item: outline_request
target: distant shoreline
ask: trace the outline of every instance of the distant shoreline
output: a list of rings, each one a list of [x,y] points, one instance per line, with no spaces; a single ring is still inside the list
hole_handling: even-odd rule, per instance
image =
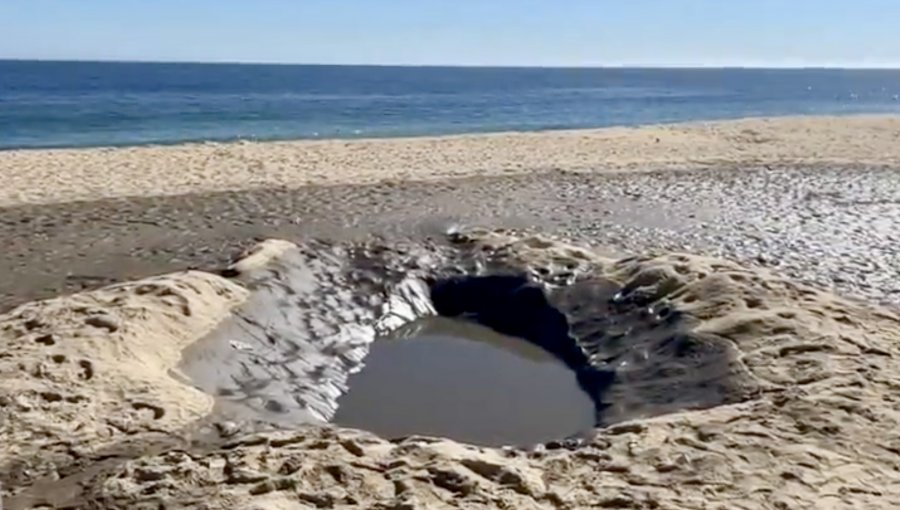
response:
[[[454,135],[435,137],[180,144],[101,148],[12,150],[0,152],[0,207],[130,196],[178,195],[188,193],[345,184],[367,184],[389,181],[424,181],[453,178],[523,174],[559,171],[596,173],[603,172],[715,168],[774,165],[900,165],[900,115],[782,117],[578,130]]]
[[[187,143],[250,141],[353,140],[562,131],[777,116],[900,114],[900,70],[772,69],[743,68],[543,67],[491,67],[196,64],[28,61],[0,61],[0,93],[4,104],[0,129],[0,150],[164,146]]]
[[[758,117],[714,118],[704,120],[664,122],[641,124],[624,124],[583,128],[568,128],[570,127],[506,130],[464,131],[432,134],[372,135],[365,136],[353,134],[347,136],[301,137],[296,136],[252,138],[200,138],[166,141],[154,141],[131,143],[91,144],[66,144],[39,146],[0,147],[0,153],[16,151],[93,150],[106,150],[136,148],[155,148],[216,144],[224,145],[254,143],[296,143],[342,141],[349,142],[371,142],[387,140],[416,140],[438,138],[452,138],[476,136],[526,135],[560,133],[590,132],[607,129],[652,127],[657,126],[673,126],[761,119],[771,119],[805,117],[813,118],[826,117],[892,116],[894,114],[861,114],[850,113],[845,115],[791,115]]]
[[[620,124],[605,126],[578,128],[564,127],[555,128],[551,127],[532,129],[490,130],[479,131],[475,130],[443,133],[363,135],[308,137],[287,136],[283,137],[239,138],[203,138],[168,141],[155,141],[131,143],[92,144],[7,147],[0,146],[0,155],[11,152],[32,151],[103,150],[135,149],[140,148],[162,148],[216,145],[249,144],[266,144],[348,142],[414,141],[421,140],[503,136],[522,136],[552,134],[568,134],[591,133],[608,130],[676,127],[686,127],[710,124],[721,124],[735,122],[768,121],[783,119],[881,118],[900,118],[900,113],[851,113],[841,114],[830,113],[824,114],[798,115],[794,114],[736,117],[712,118],[700,120],[643,123],[639,124]]]

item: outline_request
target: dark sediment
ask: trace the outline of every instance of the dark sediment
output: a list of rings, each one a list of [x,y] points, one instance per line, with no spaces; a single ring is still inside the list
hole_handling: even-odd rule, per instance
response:
[[[390,239],[434,236],[453,224],[484,225],[541,232],[627,254],[651,251],[681,251],[724,257],[755,266],[769,266],[789,276],[878,301],[897,302],[900,260],[894,246],[900,243],[897,224],[900,219],[900,174],[894,168],[813,166],[604,175],[556,173],[514,177],[473,178],[439,182],[275,189],[162,197],[117,199],[7,208],[0,211],[0,237],[5,242],[0,264],[0,310],[18,303],[190,267],[218,267],[242,249],[263,238],[357,240],[377,235]]]

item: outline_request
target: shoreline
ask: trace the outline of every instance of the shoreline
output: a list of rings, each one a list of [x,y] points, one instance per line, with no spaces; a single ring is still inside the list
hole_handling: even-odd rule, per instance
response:
[[[860,119],[883,119],[900,118],[900,113],[857,113],[797,114],[714,118],[699,120],[658,122],[638,124],[618,124],[606,126],[571,128],[572,127],[498,130],[391,135],[354,136],[261,138],[191,139],[96,145],[61,145],[0,147],[0,157],[3,153],[16,152],[87,151],[96,150],[103,151],[146,148],[201,147],[209,145],[217,145],[226,146],[248,144],[289,144],[343,142],[375,143],[384,141],[411,142],[427,140],[444,140],[527,135],[560,135],[595,134],[599,132],[613,130],[639,130],[647,128],[665,128],[692,127],[743,122],[760,121],[803,120],[855,118]]]
[[[588,129],[468,134],[396,138],[334,139],[321,140],[209,142],[93,148],[21,149],[0,151],[0,176],[7,185],[0,191],[0,207],[117,197],[175,195],[187,193],[247,190],[274,187],[294,188],[311,185],[364,184],[395,181],[426,181],[478,176],[508,176],[550,171],[605,172],[802,164],[900,165],[900,115],[850,115],[828,116],[772,117]]]

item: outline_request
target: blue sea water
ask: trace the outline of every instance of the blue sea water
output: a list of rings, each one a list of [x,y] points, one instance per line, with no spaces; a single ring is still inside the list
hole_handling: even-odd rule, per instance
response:
[[[105,146],[209,140],[383,137],[503,131],[523,131],[803,114],[900,113],[900,70],[650,69],[613,69],[479,68],[194,64],[0,61],[0,148],[88,146]]]

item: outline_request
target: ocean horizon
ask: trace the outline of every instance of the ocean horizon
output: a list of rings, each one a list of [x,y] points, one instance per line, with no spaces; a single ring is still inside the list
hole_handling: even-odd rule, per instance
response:
[[[126,64],[199,65],[284,66],[317,67],[386,67],[409,68],[449,68],[540,69],[586,69],[590,70],[617,69],[669,70],[676,69],[705,69],[732,70],[737,69],[760,70],[866,70],[883,71],[900,70],[900,63],[891,63],[879,65],[835,64],[790,64],[786,65],[756,64],[623,64],[614,63],[591,65],[489,64],[437,63],[431,64],[409,63],[340,63],[219,60],[204,61],[200,60],[110,59],[96,58],[92,59],[26,58],[4,57],[0,55],[0,63],[31,62],[35,63],[90,64]]]
[[[0,149],[122,146],[213,141],[384,138],[522,131],[539,131],[800,115],[900,114],[900,69],[688,67],[540,67],[331,65],[327,64],[263,64],[0,60]]]

